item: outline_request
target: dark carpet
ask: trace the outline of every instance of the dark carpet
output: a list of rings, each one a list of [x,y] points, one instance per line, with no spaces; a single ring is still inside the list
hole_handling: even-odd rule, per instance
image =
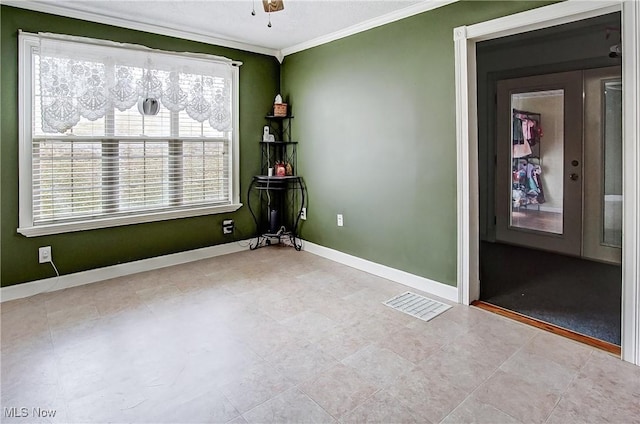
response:
[[[481,300],[573,331],[618,345],[621,339],[621,300],[622,280],[621,267],[562,255],[498,243],[480,242],[480,260]]]

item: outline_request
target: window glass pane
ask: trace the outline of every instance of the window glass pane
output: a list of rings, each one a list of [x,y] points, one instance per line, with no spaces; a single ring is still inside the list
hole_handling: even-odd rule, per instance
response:
[[[604,121],[604,216],[602,240],[603,244],[615,247],[622,247],[622,123],[622,81],[608,81],[604,85],[605,112]]]
[[[168,142],[146,141],[121,141],[119,155],[119,173],[120,211],[153,208],[168,204]]]
[[[114,114],[114,128],[113,135],[118,136],[133,136],[138,137],[144,134],[144,129],[143,116],[138,112],[137,107],[131,107],[133,108],[123,111],[115,109]]]
[[[222,201],[226,199],[228,195],[228,190],[226,156],[224,153],[224,143],[220,142],[185,141],[183,144],[183,194],[185,203],[198,203],[205,200],[218,201]]]
[[[210,125],[207,120],[201,123],[194,120],[189,116],[185,110],[179,112],[179,137],[211,137],[220,138],[225,137],[225,133],[214,129]]]
[[[33,187],[34,221],[45,221],[73,216],[78,217],[84,217],[101,213],[102,187],[102,148],[100,142],[72,142],[61,140],[47,140],[34,143],[32,155],[33,165]]]

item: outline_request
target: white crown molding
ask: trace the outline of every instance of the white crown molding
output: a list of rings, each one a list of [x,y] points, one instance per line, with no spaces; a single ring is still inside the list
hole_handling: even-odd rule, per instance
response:
[[[0,0],[0,4],[40,12],[99,23],[130,29],[194,41],[256,53],[277,57],[280,53],[279,50],[226,39],[220,36],[214,36],[170,27],[158,22],[152,24],[140,22],[133,20],[120,18],[98,13],[75,10],[70,8],[50,3],[45,3],[23,0]]]
[[[318,46],[384,25],[409,17],[431,10],[456,2],[457,0],[425,0],[421,2],[407,7],[363,22],[330,34],[325,35],[293,46],[282,49],[281,53],[283,57],[295,53]]]
[[[116,17],[100,13],[81,11],[50,3],[45,3],[29,0],[0,0],[0,4],[25,9],[104,24],[168,36],[262,54],[273,56],[281,63],[287,55],[321,45],[412,16],[453,3],[460,0],[425,0],[407,7],[363,22],[341,30],[280,50],[264,47],[227,39],[221,36],[214,36],[170,27],[160,22],[146,23]]]
[[[377,263],[304,240],[303,247],[305,251],[325,258],[369,273],[439,297],[458,304],[458,288],[423,277]]]
[[[84,271],[30,282],[3,287],[0,290],[0,302],[4,302],[27,297],[46,292],[56,291],[133,274],[167,267],[248,250],[248,240],[242,240],[247,245],[241,245],[240,242],[235,242],[170,254],[121,264]]]

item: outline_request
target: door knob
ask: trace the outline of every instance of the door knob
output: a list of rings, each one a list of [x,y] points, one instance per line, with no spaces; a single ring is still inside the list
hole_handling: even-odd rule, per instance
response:
[[[572,173],[570,174],[570,178],[572,181],[576,181],[578,178],[578,174],[574,173]]]

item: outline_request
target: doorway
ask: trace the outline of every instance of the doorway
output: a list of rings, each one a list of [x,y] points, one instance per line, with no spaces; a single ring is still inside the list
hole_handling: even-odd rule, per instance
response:
[[[640,197],[640,173],[637,167],[640,157],[637,141],[640,136],[640,118],[637,112],[640,105],[640,84],[636,77],[640,72],[638,53],[640,49],[640,5],[634,2],[595,3],[591,2],[564,2],[501,18],[454,29],[456,84],[456,130],[458,174],[457,185],[458,225],[457,285],[460,303],[469,304],[479,297],[480,290],[478,257],[480,231],[482,223],[478,217],[479,210],[478,185],[478,128],[483,104],[478,101],[476,46],[479,42],[584,19],[622,10],[622,32],[625,42],[622,46],[623,83],[626,88],[623,97],[623,148],[625,152],[623,162],[623,190],[626,201],[623,210],[623,240],[624,254],[622,259],[623,275],[622,314],[622,359],[640,366],[640,269],[639,264],[640,218],[637,213],[637,202]]]
[[[604,103],[600,88],[612,78],[620,82],[619,58],[609,56],[610,46],[619,42],[620,14],[614,13],[541,30],[476,44],[479,103],[483,100],[489,112],[478,112],[484,121],[479,123],[479,188],[481,229],[479,254],[480,300],[541,321],[546,327],[550,324],[619,346],[621,342],[621,288],[620,245],[616,254],[609,259],[592,250],[587,255],[590,244],[602,245],[600,235],[605,233],[602,216],[594,219],[589,216],[603,207],[602,197],[594,192],[603,189],[603,155],[595,160],[590,156],[604,149],[604,137],[585,137],[590,133],[603,134]],[[531,58],[512,60],[522,51],[527,51]],[[617,116],[622,116],[619,102]],[[587,105],[593,109],[587,116]],[[621,163],[620,150],[616,162]]]
[[[618,204],[609,200],[615,192],[615,200],[621,200],[621,113],[621,69],[612,67],[531,76],[497,81],[496,154],[496,231],[494,243],[482,240],[480,252],[481,301],[577,333],[576,338],[601,346],[609,345],[578,336],[586,336],[619,347],[621,336],[621,233],[621,215],[616,212]],[[609,350],[618,351],[612,345]]]

